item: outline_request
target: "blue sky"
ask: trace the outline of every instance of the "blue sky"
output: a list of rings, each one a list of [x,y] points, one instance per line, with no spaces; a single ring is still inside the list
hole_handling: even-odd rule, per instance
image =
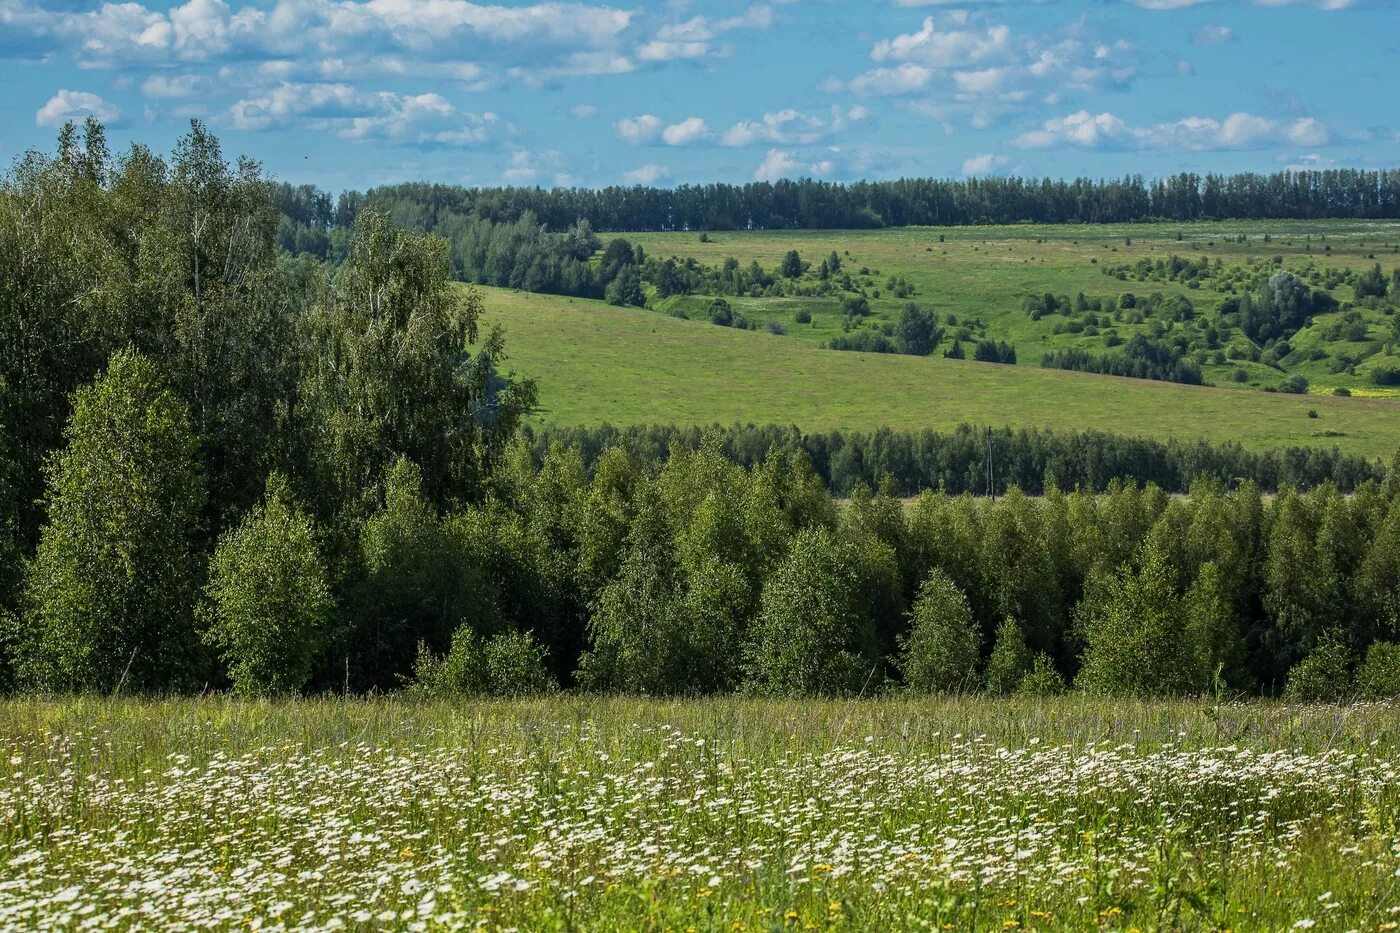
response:
[[[185,3],[0,0],[0,161],[8,163],[28,147],[51,147],[57,125],[91,112],[107,122],[118,146],[137,140],[167,151],[192,116],[205,120],[224,140],[226,152],[251,154],[277,178],[340,190],[408,179],[473,185],[730,182],[804,176],[841,180],[1007,173],[1072,177],[1342,166],[1400,166],[1400,0],[918,0],[622,3],[473,3],[466,0],[189,0]]]

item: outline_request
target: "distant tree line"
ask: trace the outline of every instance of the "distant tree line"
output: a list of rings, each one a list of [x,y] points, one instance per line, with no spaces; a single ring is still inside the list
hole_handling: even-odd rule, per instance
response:
[[[504,335],[481,329],[478,293],[454,286],[448,241],[397,227],[373,207],[358,213],[338,266],[278,255],[276,204],[255,162],[227,163],[216,140],[196,121],[167,160],[137,145],[114,159],[98,124],[63,129],[56,154],[28,153],[0,187],[0,689],[15,691],[160,694],[225,688],[248,694],[405,689],[419,695],[535,694],[564,687],[626,693],[862,694],[889,689],[1188,694],[1223,689],[1324,698],[1400,694],[1400,473],[1324,452],[1251,454],[1239,450],[1024,432],[804,436],[769,427],[699,435],[675,429],[536,437],[520,430],[536,389],[503,373]],[[1157,471],[1201,477],[1178,499],[1147,481]],[[1240,470],[1275,471],[1279,494],[1267,498]],[[997,499],[950,495],[948,488],[974,489],[985,465]],[[897,484],[944,486],[910,504],[896,498]],[[1038,499],[1005,484],[1024,475]],[[1283,479],[1322,482],[1299,493]]]
[[[1226,175],[1185,173],[1149,181],[1139,174],[1118,179],[1032,179],[1012,177],[957,179],[918,178],[844,184],[809,179],[731,184],[683,185],[675,187],[537,188],[471,188],[423,183],[405,184],[341,193],[330,212],[330,196],[311,186],[279,188],[279,205],[288,222],[283,242],[324,237],[330,250],[332,228],[350,229],[358,212],[371,205],[388,212],[396,224],[422,231],[434,230],[448,215],[473,216],[496,223],[512,223],[529,213],[550,230],[561,231],[584,219],[599,231],[770,229],[832,229],[1020,223],[1110,223],[1239,219],[1400,218],[1400,170],[1333,169]],[[316,232],[301,235],[301,226]]]
[[[1328,483],[1349,494],[1368,482],[1383,482],[1387,474],[1381,463],[1323,447],[1295,447],[1249,450],[1236,443],[1150,439],[1093,431],[1060,432],[1033,428],[985,428],[962,424],[950,432],[897,430],[804,432],[792,426],[742,424],[713,426],[672,425],[521,428],[538,465],[554,445],[576,450],[590,475],[605,452],[618,447],[644,463],[664,463],[677,451],[695,452],[708,440],[728,461],[747,470],[759,466],[773,452],[805,459],[823,486],[835,496],[849,496],[860,484],[872,488],[886,484],[893,494],[908,497],[939,488],[951,494],[1002,495],[1014,488],[1036,496],[1053,487],[1103,493],[1115,482],[1152,484],[1169,493],[1187,493],[1195,480],[1204,476],[1231,489],[1248,482],[1268,494],[1285,487],[1307,490]]]

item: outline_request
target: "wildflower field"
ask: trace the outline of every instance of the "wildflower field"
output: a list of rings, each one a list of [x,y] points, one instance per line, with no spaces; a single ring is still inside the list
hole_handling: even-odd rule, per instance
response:
[[[1103,701],[1088,698],[813,701],[593,699],[567,696],[522,702],[416,703],[393,699],[256,702],[223,699],[132,701],[18,699],[0,704],[0,929],[697,929],[1085,929],[1390,930],[1400,921],[1400,710],[1388,706],[1296,707],[1265,703]]]

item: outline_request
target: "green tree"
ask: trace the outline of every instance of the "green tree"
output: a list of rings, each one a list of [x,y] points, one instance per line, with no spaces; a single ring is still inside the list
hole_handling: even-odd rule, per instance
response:
[[[207,623],[204,639],[221,654],[238,693],[271,694],[299,691],[307,682],[332,609],[332,599],[310,519],[298,508],[281,476],[269,478],[264,502],[254,507],[238,525],[221,538],[211,560],[204,612]]]
[[[120,687],[141,691],[174,689],[193,683],[200,675],[193,615],[198,589],[197,544],[205,491],[188,413],[146,358],[130,350],[115,353],[105,373],[75,396],[64,452],[51,463],[46,523],[26,582],[25,675],[34,683],[53,689],[109,692]]]
[[[755,692],[774,695],[849,694],[859,693],[876,672],[873,627],[861,599],[862,586],[854,555],[826,529],[807,529],[797,534],[788,555],[765,583],[759,615],[751,632],[746,649],[746,686]]]
[[[657,484],[645,483],[639,489],[635,516],[627,535],[625,554],[617,575],[602,590],[595,603],[589,626],[593,646],[581,659],[577,680],[587,689],[659,694],[680,692],[686,688],[692,659],[685,616],[680,603],[680,572],[674,555],[673,536]]]
[[[1161,549],[1148,545],[1142,558],[1140,569],[1125,568],[1109,582],[1106,596],[1085,621],[1086,648],[1078,678],[1079,685],[1092,692],[1153,696],[1186,694],[1199,687],[1198,660],[1187,635],[1187,621],[1180,596],[1173,585],[1171,569]]]
[[[497,627],[493,597],[464,561],[460,544],[424,493],[422,470],[408,458],[401,458],[385,473],[383,502],[364,524],[360,538],[358,571],[346,603],[349,610],[347,674],[354,687],[390,689],[409,673],[420,641],[437,653],[447,649],[451,636],[466,622],[479,631],[490,631]]]
[[[479,291],[452,283],[449,244],[441,238],[407,232],[394,227],[385,214],[365,209],[357,219],[347,258],[325,298],[307,318],[307,362],[300,392],[307,401],[305,417],[315,422],[317,489],[322,491],[322,514],[347,512],[352,526],[373,508],[386,470],[401,456],[419,464],[424,497],[439,509],[481,495],[490,472],[535,396],[533,383],[505,381],[496,370],[504,355],[504,334],[498,327],[481,336],[479,326],[483,307]]]
[[[965,596],[945,573],[935,569],[922,586],[911,613],[911,630],[903,645],[900,667],[909,688],[920,692],[967,691],[976,686],[981,646],[980,634]]]
[[[1022,627],[1016,620],[1008,616],[998,626],[992,651],[988,659],[985,678],[988,691],[996,695],[1008,695],[1017,691],[1024,680],[1033,670],[1033,661]]]
[[[804,265],[797,250],[789,250],[783,258],[780,268],[780,272],[785,278],[794,279],[800,277],[804,270]]]
[[[906,304],[895,330],[901,353],[912,355],[929,356],[942,340],[943,330],[937,324],[938,319],[935,313],[920,308],[914,304]]]

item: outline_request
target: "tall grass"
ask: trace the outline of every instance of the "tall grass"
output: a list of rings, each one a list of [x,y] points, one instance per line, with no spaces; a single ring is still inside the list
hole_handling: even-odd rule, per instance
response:
[[[1310,921],[1321,929],[1384,929],[1400,919],[1400,712],[1388,706],[1294,707],[1269,703],[1125,702],[1088,698],[808,701],[611,699],[569,696],[531,701],[470,703],[335,699],[297,701],[21,699],[0,704],[0,740],[8,755],[0,790],[0,927],[200,927],[622,929],[1051,928],[1282,929]]]

